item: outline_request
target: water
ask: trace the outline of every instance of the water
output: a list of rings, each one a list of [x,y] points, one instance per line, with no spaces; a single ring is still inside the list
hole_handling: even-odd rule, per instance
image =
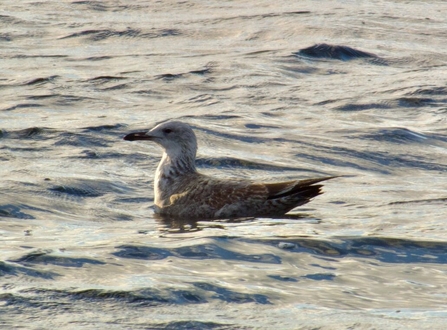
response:
[[[422,2],[380,1],[221,2],[7,1],[1,4],[0,121],[1,198],[0,326],[11,329],[39,329],[55,327],[63,329],[299,329],[443,329],[447,316],[447,233],[445,222],[447,212],[446,39],[445,3],[441,1]],[[121,137],[132,131],[151,128],[160,121],[176,118],[191,124],[199,136],[199,171],[222,177],[229,176],[271,181],[330,175],[344,175],[325,184],[325,193],[296,211],[296,218],[274,219],[243,219],[236,221],[164,221],[153,218],[153,175],[162,151],[154,144],[124,142]]]

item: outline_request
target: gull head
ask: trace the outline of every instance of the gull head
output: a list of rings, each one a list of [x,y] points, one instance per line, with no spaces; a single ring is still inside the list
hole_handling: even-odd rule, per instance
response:
[[[158,125],[146,132],[138,132],[129,134],[124,137],[124,140],[132,141],[141,140],[149,140],[159,144],[170,158],[183,158],[183,157],[195,159],[197,148],[197,141],[194,132],[188,124],[177,121],[169,121]]]

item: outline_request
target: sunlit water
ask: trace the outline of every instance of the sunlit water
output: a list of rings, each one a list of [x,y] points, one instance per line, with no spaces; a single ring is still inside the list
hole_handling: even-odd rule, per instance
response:
[[[0,6],[0,130],[1,191],[0,200],[0,324],[3,328],[118,329],[443,329],[447,320],[447,104],[446,2],[356,1],[155,2],[151,1],[5,1]],[[210,175],[272,181],[332,175],[344,176],[325,183],[325,193],[295,212],[295,218],[192,222],[187,219],[171,222],[153,218],[153,175],[162,151],[154,144],[121,140],[126,133],[153,127],[157,122],[175,118],[190,123],[199,137],[198,169]]]

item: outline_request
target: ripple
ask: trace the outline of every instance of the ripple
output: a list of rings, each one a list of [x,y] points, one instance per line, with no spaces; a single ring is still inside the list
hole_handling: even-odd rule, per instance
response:
[[[23,219],[35,219],[35,217],[29,214],[23,212],[21,207],[11,204],[6,204],[4,205],[0,205],[0,217],[10,218]]]
[[[37,270],[27,267],[14,265],[8,262],[4,262],[0,261],[0,277],[2,276],[11,275],[16,276],[23,275],[37,278],[46,279],[56,279],[54,278],[60,275],[53,271],[49,271]],[[10,294],[7,298],[8,303],[14,304],[13,299],[14,295]],[[0,294],[0,300],[4,299],[4,296]]]
[[[77,38],[84,37],[91,41],[102,41],[107,39],[116,37],[120,38],[124,37],[129,38],[150,38],[148,39],[164,37],[175,36],[181,35],[180,30],[174,29],[159,29],[161,30],[154,29],[150,32],[142,32],[141,30],[128,28],[128,29],[122,31],[110,29],[93,29],[85,30],[67,35],[59,39],[64,39]]]
[[[27,265],[28,264],[34,264],[53,265],[65,267],[73,267],[77,268],[82,267],[86,264],[97,265],[102,265],[106,263],[98,260],[86,258],[79,258],[69,257],[57,255],[51,255],[52,250],[37,250],[27,254],[24,256],[17,259],[11,261]]]
[[[48,132],[52,131],[46,128],[36,127],[31,127],[25,129],[14,131],[7,132],[6,137],[12,139],[19,139],[34,138],[34,137],[42,135]]]
[[[386,129],[381,129],[377,130],[373,133],[361,135],[357,138],[378,141],[383,141],[393,143],[422,143],[429,138],[423,134],[415,132],[411,130],[404,128],[388,128]]]
[[[309,57],[318,58],[338,59],[339,60],[346,61],[354,59],[365,58],[370,59],[381,60],[380,63],[382,64],[386,63],[376,55],[371,53],[355,49],[347,46],[337,45],[331,45],[323,43],[319,44],[316,44],[307,48],[300,49],[299,52],[293,53],[296,57],[300,55]]]
[[[266,296],[259,294],[248,294],[226,289],[222,287],[210,284],[195,282],[192,290],[166,290],[150,288],[144,288],[137,290],[126,291],[98,289],[74,290],[31,289],[18,291],[13,294],[8,295],[8,300],[10,305],[40,305],[43,309],[47,300],[62,302],[65,298],[72,302],[73,300],[89,302],[95,301],[104,303],[107,302],[119,305],[124,303],[131,304],[136,307],[176,304],[200,304],[215,300],[240,304],[250,303],[265,304],[271,304]],[[44,300],[40,299],[43,297],[47,298]]]
[[[47,83],[51,83],[59,77],[58,75],[54,75],[52,76],[35,78],[24,83],[23,85],[31,86],[32,85],[43,85]]]
[[[221,168],[219,169],[228,168],[240,168],[256,170],[275,171],[301,171],[295,167],[291,167],[275,165],[263,163],[256,162],[243,159],[234,158],[230,157],[218,157],[216,158],[198,158],[196,161],[196,165],[203,168]]]
[[[194,286],[203,290],[209,291],[215,293],[213,297],[226,302],[233,303],[239,303],[237,304],[246,303],[250,303],[252,302],[260,304],[270,304],[269,299],[265,295],[257,294],[248,294],[236,292],[234,290],[230,290],[219,286],[207,283],[199,282],[201,283],[193,283]]]
[[[11,111],[20,109],[35,108],[43,107],[43,105],[35,103],[20,103],[22,104],[18,104],[2,109],[4,111]]]
[[[126,77],[114,76],[96,76],[98,77],[91,78],[86,81],[101,83],[105,83],[111,81],[115,81],[120,80],[127,79]]]
[[[108,193],[122,193],[125,188],[116,182],[108,181],[104,180],[84,179],[78,179],[66,180],[62,179],[60,183],[47,188],[47,190],[51,195],[56,196],[61,198],[70,197],[78,198],[99,197],[104,195]]]
[[[259,242],[265,244],[276,246],[280,243],[285,241],[295,244],[294,248],[285,250],[290,253],[308,253],[322,257],[337,258],[344,258],[348,257],[372,259],[386,263],[392,263],[415,264],[420,263],[447,264],[447,242],[425,241],[419,241],[403,239],[375,237],[370,237],[366,238],[340,238],[331,240],[305,239],[290,239],[258,241],[244,240],[246,242],[254,243]]]
[[[63,194],[74,195],[72,196],[79,197],[98,197],[103,195],[104,194],[97,191],[92,187],[82,187],[66,186],[58,185],[60,186],[55,186],[48,189],[49,191],[57,193],[58,195]]]
[[[277,256],[270,254],[261,254],[257,255],[237,253],[223,248],[215,244],[202,244],[198,245],[187,246],[171,249],[161,249],[152,247],[128,245],[118,246],[118,248],[122,250],[114,253],[113,255],[124,258],[132,258],[148,260],[157,260],[166,258],[170,256],[186,259],[213,259],[236,260],[240,260],[249,262],[260,263],[278,264],[281,263],[281,259]]]

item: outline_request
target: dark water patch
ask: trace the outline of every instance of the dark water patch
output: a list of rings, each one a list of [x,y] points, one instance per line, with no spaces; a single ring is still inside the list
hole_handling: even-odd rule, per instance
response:
[[[205,303],[206,301],[205,297],[201,297],[195,293],[184,290],[168,291],[160,290],[148,288],[131,291],[117,291],[94,289],[89,289],[80,291],[68,292],[55,292],[59,295],[66,296],[70,299],[85,301],[114,301],[118,303],[128,303],[142,307],[154,306],[162,304],[190,304]]]
[[[120,251],[112,253],[114,255],[118,257],[125,258],[135,259],[152,260],[161,260],[173,255],[170,251],[158,248],[142,246],[123,245],[117,247]]]
[[[445,172],[446,166],[442,164],[438,164],[433,162],[421,160],[421,157],[417,154],[392,155],[391,157],[389,152],[357,151],[348,148],[340,147],[326,147],[319,145],[313,147],[322,151],[325,156],[320,156],[301,153],[296,154],[296,157],[312,161],[339,167],[353,168],[364,171],[372,171],[390,175],[392,171],[398,169],[420,169],[428,171],[440,171]]]
[[[318,267],[323,269],[330,270],[336,270],[336,268],[334,267],[330,267],[324,266],[317,264],[310,264],[310,266]]]
[[[15,293],[2,293],[4,294],[0,294],[0,302],[3,302],[1,306],[8,307],[14,307],[14,309],[29,308],[37,309],[43,307],[43,305],[40,301]],[[11,327],[7,329],[15,329]]]
[[[287,171],[302,171],[294,167],[290,167],[273,165],[255,162],[247,160],[235,158],[227,157],[221,157],[217,158],[199,158],[195,161],[197,166],[203,168],[222,168],[220,169],[229,168],[239,168],[256,170],[273,171],[280,171],[278,172]]]
[[[127,79],[126,77],[114,76],[99,76],[86,80],[92,82],[104,83],[112,81],[115,81]]]
[[[58,300],[64,297],[70,300],[76,300],[92,302],[96,301],[107,302],[105,301],[120,303],[130,303],[139,306],[155,306],[160,304],[164,304],[172,302],[169,296],[165,296],[161,291],[150,289],[145,289],[133,291],[116,291],[97,289],[86,289],[88,290],[72,291],[44,290],[43,294]]]
[[[110,151],[108,152],[105,150],[85,149],[78,154],[74,156],[68,158],[79,159],[111,159],[115,161],[118,159],[125,159],[126,161],[125,163],[131,166],[137,161],[142,162],[141,166],[147,168],[153,166],[148,163],[148,161],[151,157],[143,153],[138,153],[138,155]],[[154,156],[154,166],[160,161],[160,156]],[[147,185],[152,184],[154,178],[150,177],[149,181],[147,181]],[[120,138],[121,136],[117,137]]]
[[[89,187],[80,187],[68,186],[58,185],[60,186],[55,186],[48,189],[49,191],[54,192],[60,194],[64,194],[71,195],[77,197],[98,197],[103,195],[104,194],[99,192],[94,189],[95,188]]]
[[[54,76],[45,77],[41,77],[30,80],[24,83],[22,84],[26,86],[37,85],[42,85],[48,83],[55,82],[53,81],[60,77],[57,75],[52,75]]]
[[[178,36],[182,35],[181,31],[177,29],[162,29],[160,30],[154,30],[154,32],[148,33],[144,33],[142,36],[146,38],[156,38],[161,37]]]
[[[447,203],[447,197],[443,198],[427,199],[401,201],[392,202],[387,205],[393,205],[412,204],[429,204],[427,205],[434,204],[439,204],[443,206],[445,206]]]
[[[167,323],[163,323],[151,324],[151,329],[180,330],[190,330],[194,329],[207,330],[232,330],[237,329],[242,330],[251,329],[253,328],[244,327],[239,325],[237,326],[231,324],[227,325],[219,323],[202,321],[194,321],[172,321]]]
[[[180,290],[148,288],[144,288],[130,291],[97,289],[71,290],[40,289],[32,288],[18,291],[11,293],[0,295],[0,300],[7,301],[10,306],[33,306],[41,308],[49,308],[48,302],[60,305],[68,304],[72,305],[74,302],[91,303],[112,304],[118,306],[125,304],[131,304],[133,308],[142,308],[163,305],[193,305],[207,303],[211,300],[215,300],[240,304],[249,303],[264,304],[271,304],[266,296],[259,294],[247,294],[204,283],[193,283],[193,290],[186,289]]]
[[[73,33],[69,35],[59,38],[64,39],[82,37],[86,37],[90,40],[95,41],[99,41],[107,39],[113,37],[135,37],[139,35],[141,31],[133,29],[127,29],[123,31],[119,31],[106,29],[100,30],[86,30],[79,32]]]
[[[266,142],[265,138],[255,137],[256,136],[239,135],[230,133],[226,133],[222,131],[216,131],[209,129],[203,128],[205,127],[192,126],[195,130],[204,132],[207,134],[217,136],[220,138],[225,139],[234,140],[243,142],[250,143],[262,144]]]
[[[281,16],[292,16],[299,15],[310,14],[313,12],[305,10],[301,10],[299,11],[295,11],[283,12],[278,15]],[[269,14],[271,15],[278,16],[277,14]]]
[[[196,119],[213,120],[220,121],[224,120],[239,119],[241,118],[241,116],[235,115],[229,115],[215,114],[217,115],[211,114],[205,114],[207,115],[202,115],[198,116],[194,115],[188,115],[180,117],[181,118],[191,118]]]
[[[84,150],[80,153],[84,156],[80,156],[80,158],[93,159],[101,158],[100,157],[100,156],[96,151],[92,150]]]
[[[93,57],[89,57],[85,58],[85,60],[90,61],[96,61],[109,60],[115,58],[111,56],[91,56]]]
[[[9,33],[0,33],[0,41],[7,42],[9,42],[13,40],[13,38],[11,34]],[[0,19],[1,21],[1,16]]]
[[[215,244],[202,244],[169,249],[164,249],[142,246],[125,245],[116,247],[122,250],[119,251],[112,254],[124,258],[131,258],[149,260],[158,260],[166,258],[169,256],[185,259],[198,259],[202,260],[209,259],[238,260],[242,261],[259,263],[280,264],[281,260],[280,257],[270,254],[244,254],[225,249]]]
[[[272,53],[276,53],[278,51],[274,49],[273,50],[269,49],[264,49],[266,50],[261,50],[249,52],[245,53],[246,56],[258,56],[264,54]]]
[[[182,219],[170,218],[155,216],[157,223],[161,224],[162,227],[161,230],[164,230],[170,233],[176,233],[181,234],[181,233],[201,231],[205,228],[211,227],[207,225],[201,225],[197,220],[189,219]]]
[[[23,103],[21,104],[16,104],[16,105],[1,109],[3,111],[11,111],[20,109],[37,108],[43,107],[43,105],[35,103]]]
[[[18,259],[10,261],[14,262],[27,265],[28,264],[35,264],[52,265],[66,267],[73,267],[78,268],[82,267],[86,264],[98,265],[102,265],[106,263],[97,260],[86,258],[78,258],[59,256],[51,255],[52,251],[50,250],[37,250],[23,256]]]
[[[110,144],[102,137],[98,136],[94,136],[83,134],[78,134],[69,132],[65,132],[57,135],[57,141],[53,144],[56,146],[66,146],[87,147],[106,147]]]
[[[184,76],[184,74],[177,74],[165,73],[167,74],[163,74],[155,76],[156,79],[167,81],[172,81],[177,79],[185,77]]]
[[[413,107],[432,106],[436,106],[440,103],[437,100],[429,98],[411,97],[403,97],[398,99],[397,98],[398,105],[402,107]]]
[[[149,166],[149,162],[156,166],[160,161],[160,154],[155,155],[153,156],[148,154],[140,153],[134,153],[134,152],[130,154],[120,155],[119,154],[120,159],[125,158],[125,162],[130,166],[132,166],[137,163],[142,163],[138,166],[143,166],[141,167],[146,168]],[[132,151],[134,147],[129,143],[128,149]],[[118,137],[119,141],[120,140],[127,134],[123,134]]]
[[[384,64],[385,62],[376,55],[371,53],[355,49],[347,46],[339,45],[333,45],[323,43],[319,44],[316,44],[307,48],[300,49],[298,52],[293,53],[294,56],[303,56],[315,58],[319,58],[336,59],[340,60],[345,61],[362,58],[378,60],[380,59]]]
[[[26,138],[33,137],[37,135],[39,135],[45,132],[45,130],[41,128],[37,127],[33,127],[29,128],[13,132],[10,133],[10,137],[12,135],[17,135],[18,138]]]
[[[76,10],[84,10],[89,11],[89,10],[101,12],[119,12],[131,10],[136,11],[147,11],[147,6],[140,5],[136,2],[130,2],[128,3],[124,2],[122,3],[116,2],[94,1],[86,0],[82,0],[78,1],[74,1],[70,3],[75,6]]]
[[[389,155],[385,153],[379,153],[379,154],[364,152],[356,152],[352,150],[348,150],[347,148],[324,148],[326,152],[324,156],[313,155],[301,153],[296,154],[295,156],[300,159],[306,159],[317,163],[328,164],[328,165],[350,169],[352,168],[364,171],[375,171],[384,174],[390,174],[391,170],[382,165],[390,165],[390,163],[396,159],[391,160]],[[328,155],[333,155],[332,157]]]
[[[107,91],[120,90],[128,88],[129,85],[127,84],[118,84],[110,87],[106,87],[101,89],[103,91]]]
[[[279,66],[281,70],[283,70],[286,75],[291,75],[295,77],[298,75],[302,74],[307,75],[331,75],[335,73],[334,69],[325,69],[316,67],[312,67],[306,64],[296,63],[296,60],[294,56],[294,60],[291,64],[290,61],[287,61],[287,64]],[[281,110],[281,108],[278,109]]]
[[[27,219],[35,219],[35,217],[22,211],[22,208],[16,205],[8,204],[3,204],[5,205],[0,205],[0,218],[2,217],[6,218]]]
[[[114,8],[107,3],[100,1],[74,1],[70,3],[73,5],[84,6],[85,8],[89,10],[98,11],[102,12],[107,11],[111,8]]]
[[[86,30],[70,34],[59,39],[77,38],[81,37],[85,37],[89,40],[94,41],[102,41],[111,38],[117,37],[136,38],[136,37],[143,38],[150,38],[148,39],[164,37],[175,36],[181,35],[180,30],[174,29],[154,29],[150,32],[142,32],[141,30],[128,28],[128,29],[122,31],[110,29]]]
[[[48,99],[53,98],[59,96],[56,94],[46,94],[44,95],[29,95],[28,94],[27,99],[34,100]]]
[[[201,69],[188,71],[189,72],[177,73],[167,73],[154,76],[156,80],[172,81],[177,79],[189,77],[193,75],[206,76],[213,72],[211,65]]]
[[[42,100],[55,98],[56,100],[56,104],[63,105],[67,105],[72,103],[77,102],[88,100],[93,100],[92,98],[88,97],[71,95],[57,94],[46,94],[44,95],[30,95],[26,96],[27,99],[32,100]]]
[[[213,292],[214,294],[214,298],[227,302],[232,303],[252,303],[252,302],[260,304],[270,304],[269,300],[265,295],[257,294],[249,294],[237,292],[230,290],[226,288],[208,283],[200,282],[196,282],[198,283],[193,283],[194,286],[203,290]]]
[[[175,294],[176,299],[176,303],[184,304],[186,303],[190,304],[205,303],[207,302],[207,300],[199,295],[185,290],[176,290],[172,292]]]
[[[293,16],[298,15],[309,14],[312,12],[310,11],[292,11],[288,12],[284,12],[268,13],[263,14],[243,15],[237,16],[224,19],[224,20],[229,19],[237,19],[235,18],[242,19],[263,18],[283,17],[284,16]]]
[[[19,55],[15,55],[11,56],[11,58],[20,59],[24,59],[43,58],[66,58],[70,56],[68,55],[56,55],[58,54],[52,55],[43,55],[25,54],[17,54]]]
[[[219,101],[214,95],[210,94],[200,94],[181,102],[186,104],[191,103],[201,104],[203,106],[208,106],[220,103],[220,99]]]
[[[71,157],[67,158],[78,159],[111,159],[115,161],[118,159],[123,159],[127,157],[131,157],[134,162],[136,158],[140,161],[148,163],[147,162],[149,157],[142,154],[138,157],[134,157],[129,155],[130,154],[125,154],[117,152],[108,152],[104,150],[102,150],[86,149],[81,151],[78,155]],[[157,160],[161,159],[158,156]]]
[[[331,240],[301,239],[293,239],[271,240],[261,241],[264,244],[272,245],[279,248],[279,244],[285,242],[293,243],[295,247],[285,250],[291,253],[307,253],[318,256],[332,259],[343,258],[356,258],[377,260],[386,263],[404,263],[406,264],[419,263],[447,264],[447,242],[423,241],[390,238],[386,238],[364,237],[366,238],[339,238]],[[252,243],[258,243],[259,241],[249,241]]]
[[[31,127],[29,128],[13,131],[9,131],[4,133],[4,137],[8,138],[9,139],[34,139],[38,137],[41,137],[47,133],[51,133],[51,130],[47,128],[35,127]]]
[[[334,110],[345,111],[362,111],[374,109],[391,109],[395,107],[391,104],[381,103],[373,103],[361,104],[349,103],[344,105],[340,106],[334,108]]]
[[[228,223],[245,223],[255,221],[255,218],[251,217],[244,218],[228,219],[205,221],[196,220],[184,218],[184,219],[162,217],[155,215],[156,222],[163,226],[162,227],[161,230],[165,230],[171,234],[176,233],[180,234],[182,233],[189,232],[200,231],[204,229],[226,229],[225,224]]]
[[[294,16],[297,15],[309,14],[312,12],[310,11],[292,11],[288,12],[279,12],[260,14],[245,15],[241,15],[225,17],[221,17],[214,19],[207,19],[202,21],[201,23],[204,24],[216,24],[220,22],[230,21],[234,20],[241,21],[248,21],[254,19],[260,19],[280,17]]]
[[[309,279],[316,281],[324,281],[322,280],[328,281],[332,281],[337,277],[335,276],[337,275],[328,273],[329,274],[323,273],[319,273],[315,274],[310,274],[302,276],[302,278]]]
[[[62,184],[53,185],[47,189],[51,194],[56,195],[60,197],[64,197],[64,196],[77,198],[98,197],[102,196],[108,193],[122,193],[126,188],[118,184],[120,183],[103,180],[77,179],[72,180],[68,180]]]
[[[245,124],[245,127],[251,129],[266,129],[264,128],[271,129],[276,129],[280,128],[277,126],[267,125],[251,124],[250,124]]]
[[[144,89],[140,90],[137,90],[129,91],[129,93],[134,94],[152,97],[154,98],[163,99],[167,98],[165,94],[155,90],[149,89]]]
[[[0,24],[5,25],[21,25],[26,24],[26,21],[19,19],[19,18],[7,15],[0,15]]]
[[[86,127],[81,129],[83,133],[76,133],[66,132],[60,133],[53,137],[55,147],[56,146],[71,146],[85,148],[78,154],[73,153],[65,157],[70,158],[116,158],[129,157],[129,155],[117,152],[107,147],[117,141],[120,141],[125,134],[119,132],[120,123],[116,125],[100,125],[93,127]],[[150,156],[141,154],[135,154],[131,156],[133,160],[138,159],[145,160],[147,161]]]
[[[199,75],[206,75],[211,73],[212,71],[212,69],[210,68],[203,68],[205,69],[195,70],[189,71],[190,74]]]
[[[373,133],[359,135],[357,138],[377,141],[393,143],[401,144],[414,143],[420,143],[426,141],[427,137],[423,134],[415,132],[405,128],[389,128],[385,129],[380,129]]]
[[[424,136],[425,136],[430,139],[430,142],[435,141],[443,142],[447,142],[447,129],[444,134],[440,133],[442,134],[436,133],[432,133],[424,132]]]
[[[133,198],[123,198],[115,199],[114,201],[121,204],[133,203],[138,204],[144,204],[153,202],[154,200],[153,198],[145,197],[137,197]],[[149,183],[148,184],[149,186]]]
[[[268,275],[268,277],[273,279],[276,280],[284,282],[297,282],[299,281],[295,278],[287,276],[277,275]]]
[[[60,275],[54,272],[37,270],[27,267],[23,266],[19,266],[4,262],[0,261],[0,276],[19,276],[21,275],[44,279],[53,279]]]
[[[406,94],[410,96],[415,95],[443,95],[443,96],[447,95],[447,87],[441,86],[443,87],[438,86],[435,86],[431,87],[426,87],[418,88],[415,90],[411,92],[410,92]]]

